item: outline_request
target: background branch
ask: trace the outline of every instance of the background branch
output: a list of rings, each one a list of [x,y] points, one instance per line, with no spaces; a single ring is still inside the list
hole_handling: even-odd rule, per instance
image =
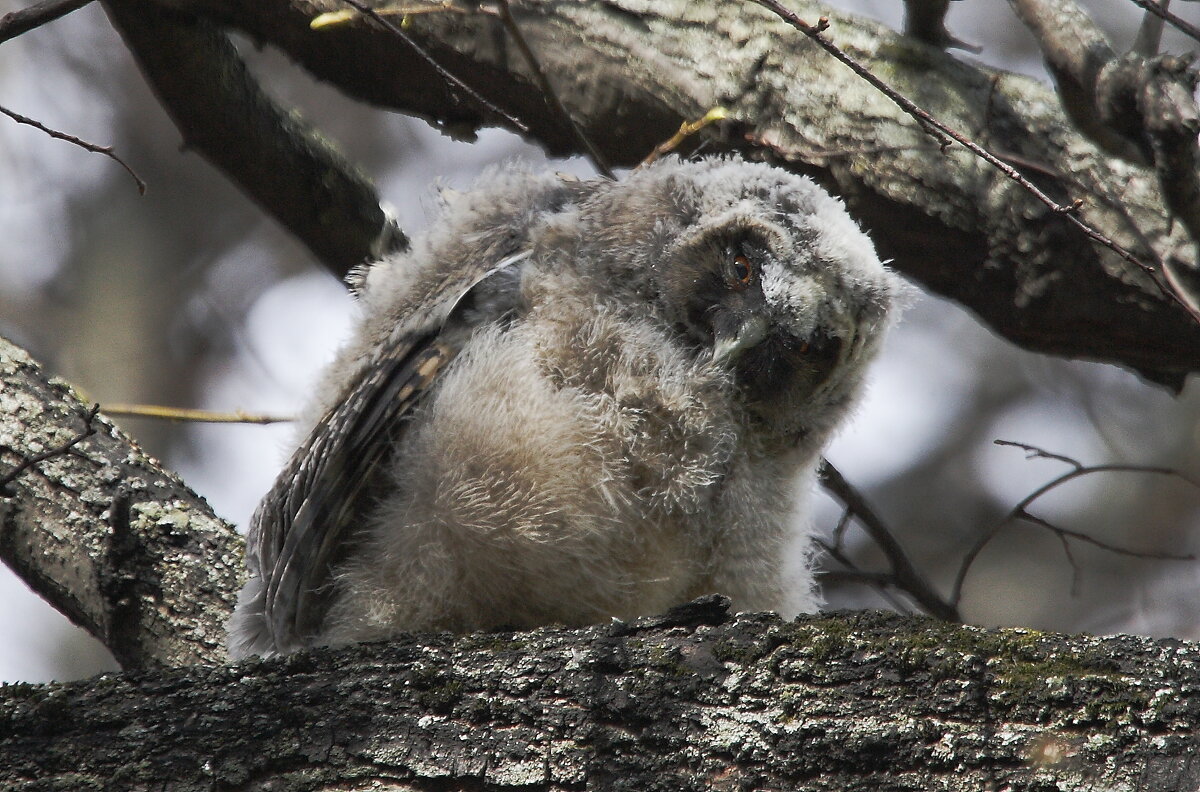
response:
[[[27,7],[0,16],[0,43],[16,37],[55,20],[92,2],[92,0],[44,0]]]
[[[393,220],[385,215],[373,184],[320,135],[297,116],[279,107],[258,85],[226,36],[210,23],[144,0],[105,0],[105,10],[135,56],[150,85],[180,131],[186,146],[200,153],[302,241],[329,270],[341,277],[356,265],[407,245],[407,240]]]
[[[928,613],[938,618],[950,621],[961,621],[956,602],[951,603],[944,600],[916,569],[895,537],[866,501],[828,460],[822,460],[819,470],[820,482],[844,503],[849,513],[857,518],[873,541],[879,546],[888,560],[894,585],[907,593]]]

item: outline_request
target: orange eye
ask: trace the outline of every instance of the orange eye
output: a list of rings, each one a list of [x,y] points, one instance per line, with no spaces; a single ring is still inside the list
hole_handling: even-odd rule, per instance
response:
[[[733,257],[732,273],[735,279],[732,285],[737,288],[746,288],[751,282],[754,275],[754,271],[752,263],[746,255],[739,254]]]

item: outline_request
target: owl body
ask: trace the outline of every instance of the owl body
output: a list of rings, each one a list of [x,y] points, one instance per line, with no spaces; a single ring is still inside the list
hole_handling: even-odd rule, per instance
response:
[[[231,624],[230,649],[235,656],[381,638],[400,632],[582,624],[654,613],[706,592],[728,593],[738,609],[814,610],[817,602],[807,564],[785,575],[788,553],[806,554],[810,539],[796,512],[827,439],[853,399],[887,322],[895,282],[840,204],[804,178],[738,159],[661,163],[617,181],[582,182],[512,169],[494,172],[469,192],[447,196],[439,221],[407,253],[374,265],[356,280],[364,316],[359,330],[328,373],[312,408],[304,441],[257,512],[247,545],[251,575]]]

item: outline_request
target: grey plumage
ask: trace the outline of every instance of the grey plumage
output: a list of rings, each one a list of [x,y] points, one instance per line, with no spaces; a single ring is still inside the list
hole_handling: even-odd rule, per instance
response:
[[[663,161],[619,181],[579,181],[512,168],[493,171],[468,192],[445,195],[440,217],[409,251],[357,273],[354,284],[364,310],[360,328],[326,375],[307,417],[308,434],[255,514],[248,541],[250,576],[230,625],[231,655],[282,653],[308,645],[382,638],[398,632],[586,623],[652,613],[714,590],[732,596],[738,609],[813,610],[818,605],[808,564],[784,570],[791,543],[807,561],[808,526],[797,514],[824,444],[851,404],[885,327],[896,282],[840,204],[805,178],[732,158],[695,162]]]

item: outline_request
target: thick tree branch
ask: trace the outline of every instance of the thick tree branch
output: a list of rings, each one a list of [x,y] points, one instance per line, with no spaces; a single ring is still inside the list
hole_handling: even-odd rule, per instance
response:
[[[407,243],[393,219],[386,217],[372,183],[294,113],[281,108],[262,91],[226,36],[211,24],[142,0],[105,0],[105,9],[133,52],[157,96],[178,127],[186,145],[200,153],[302,241],[327,268],[341,277],[355,265],[374,259]]]
[[[10,479],[0,497],[0,557],[42,597],[106,644],[124,668],[221,662],[224,658],[224,619],[231,610],[243,571],[242,540],[230,526],[214,516],[206,503],[150,458],[101,415],[90,420],[94,433],[67,447],[67,441],[78,437],[89,411],[64,384],[48,380],[24,352],[0,337],[0,480]],[[46,457],[20,470],[26,460]]]
[[[1169,55],[1145,54],[1135,51],[1118,57],[1103,32],[1074,0],[1010,0],[1018,13],[1037,38],[1058,86],[1063,105],[1075,124],[1101,146],[1120,156],[1153,164],[1169,213],[1186,227],[1193,240],[1200,241],[1200,146],[1196,140],[1200,129],[1200,113],[1194,97],[1197,80],[1189,59]],[[1189,277],[1184,294],[1191,292]]]
[[[1200,780],[1195,724],[1200,717],[1200,699],[1188,694],[1200,652],[1195,645],[1128,637],[1101,639],[1012,631],[987,631],[892,615],[861,613],[785,623],[768,614],[723,615],[721,599],[710,598],[662,618],[576,630],[544,629],[535,632],[402,637],[393,642],[303,653],[280,660],[103,677],[86,683],[0,688],[0,786],[10,790],[102,788],[196,790],[436,789],[609,790],[902,790],[1063,789],[1192,790]]]
[[[915,122],[851,73],[761,9],[709,0],[648,5],[631,0],[579,3],[522,0],[509,5],[546,73],[556,75],[559,100],[608,162],[632,166],[686,121],[719,106],[728,107],[732,121],[705,131],[708,150],[736,148],[814,176],[841,195],[899,269],[972,309],[998,332],[1034,351],[1121,363],[1177,388],[1186,374],[1200,367],[1200,326],[1137,267],[1087,240],[1068,218],[1039,205],[997,170],[961,151],[940,152]],[[1031,79],[979,69],[866,21],[834,16],[825,35],[949,126],[972,134],[1064,206],[1083,200],[1077,216],[1153,267],[1170,258],[1185,272],[1196,258],[1190,241],[1165,207],[1153,172],[1105,154],[1070,128],[1049,91]],[[364,100],[424,117],[459,135],[504,120],[460,97],[395,37],[360,20],[315,31],[307,25],[316,15],[345,8],[333,0],[159,0],[275,44],[317,76]],[[577,137],[559,114],[547,113],[537,82],[494,14],[432,13],[411,16],[407,33],[450,72],[529,127],[529,136],[555,154],[578,153]],[[793,10],[816,19],[823,7],[796,1]]]

